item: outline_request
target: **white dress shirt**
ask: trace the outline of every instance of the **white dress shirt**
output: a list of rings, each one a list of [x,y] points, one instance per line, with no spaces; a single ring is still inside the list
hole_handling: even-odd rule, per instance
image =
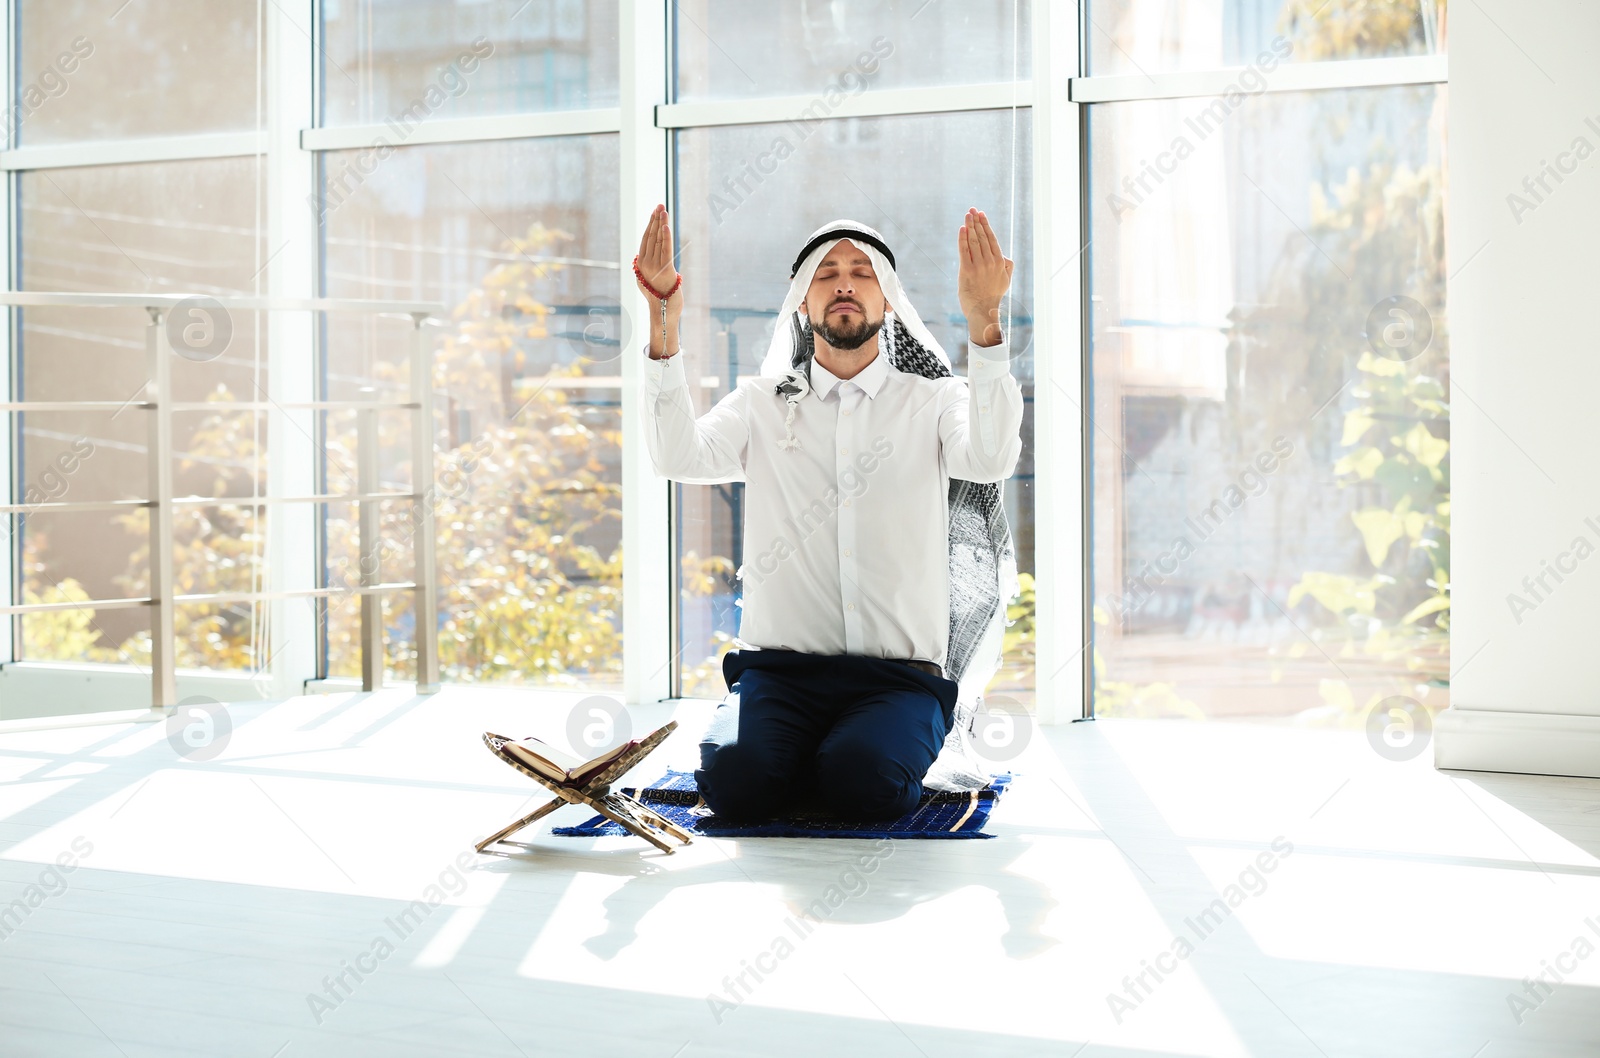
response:
[[[948,634],[948,481],[1001,482],[1013,473],[1021,450],[1022,395],[1004,342],[984,349],[969,347],[969,376],[929,379],[893,368],[881,353],[852,379],[842,381],[813,359],[809,392],[799,399],[792,429],[801,446],[782,450],[787,404],[775,391],[778,378],[747,379],[696,420],[680,353],[662,361],[646,359],[644,393],[646,442],[657,474],[684,483],[745,482],[743,604],[736,646],[930,661],[944,667]]]

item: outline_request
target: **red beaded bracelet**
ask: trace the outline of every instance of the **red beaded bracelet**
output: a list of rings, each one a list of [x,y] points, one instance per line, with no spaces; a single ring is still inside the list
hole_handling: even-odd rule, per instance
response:
[[[677,273],[674,285],[665,293],[659,293],[643,276],[639,266],[639,259],[637,254],[633,260],[633,271],[640,284],[654,296],[663,302],[670,298],[681,286],[682,278],[681,273]]]

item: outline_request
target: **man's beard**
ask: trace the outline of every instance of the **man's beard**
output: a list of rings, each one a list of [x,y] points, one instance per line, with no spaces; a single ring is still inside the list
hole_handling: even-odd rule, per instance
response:
[[[882,318],[874,322],[868,323],[863,315],[854,324],[846,323],[836,327],[829,325],[825,319],[813,323],[812,327],[815,333],[833,349],[841,351],[851,351],[857,349],[878,334],[884,323]]]

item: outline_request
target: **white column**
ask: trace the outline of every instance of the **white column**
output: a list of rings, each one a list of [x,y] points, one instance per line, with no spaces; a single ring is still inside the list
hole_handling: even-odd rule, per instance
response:
[[[267,149],[264,174],[267,237],[263,252],[271,258],[264,273],[266,295],[276,298],[309,298],[315,293],[316,217],[310,202],[314,189],[314,155],[300,148],[300,131],[313,123],[313,0],[269,4],[265,12]],[[263,673],[271,698],[302,694],[305,681],[315,676],[315,609],[305,598],[268,602],[268,664]],[[269,398],[279,404],[314,400],[315,319],[309,312],[274,312],[266,319]],[[267,590],[273,592],[303,590],[315,587],[315,521],[321,509],[309,504],[278,504],[267,509]],[[274,410],[268,414],[267,496],[274,497],[314,494],[315,447],[311,412]]]
[[[16,240],[19,230],[15,214],[18,204],[17,188],[22,174],[8,171],[5,176],[6,204],[0,215],[5,227],[2,245],[9,250],[0,263],[0,282],[7,291],[15,286],[10,263],[18,258]],[[6,530],[0,537],[0,606],[22,604],[21,590],[14,590],[13,550],[19,520],[16,515],[0,516],[0,526]],[[0,502],[18,503],[24,490],[20,480],[13,480],[13,443],[16,420],[12,412],[0,412],[0,473],[5,476],[6,486],[0,494],[9,497]],[[0,19],[0,75],[5,79],[0,94],[5,106],[4,115],[14,115],[14,92],[16,79],[13,75],[14,18]],[[7,310],[4,327],[0,327],[0,347],[4,353],[5,374],[0,381],[0,401],[9,402],[17,399],[12,382],[17,365],[11,323],[18,310]],[[11,614],[0,615],[0,665],[16,660],[15,637],[19,626]],[[7,149],[17,146],[11,119],[4,122],[6,134],[2,141]]]
[[[1084,239],[1081,220],[1080,107],[1068,101],[1069,79],[1077,73],[1078,25],[1072,5],[1032,4],[1034,89],[1032,110],[1034,157],[1033,247],[1036,255],[1034,301],[1036,571],[1037,711],[1040,723],[1067,722],[1084,714],[1092,668],[1085,642],[1092,626],[1087,619],[1090,585],[1086,576],[1084,540],[1086,479],[1083,436],[1087,399],[1082,384],[1085,350],[1082,339]]]
[[[1591,240],[1600,226],[1600,70],[1590,52],[1600,33],[1600,8],[1580,0],[1484,0],[1452,9],[1450,22],[1448,251],[1451,376],[1452,546],[1451,707],[1436,719],[1435,764],[1447,768],[1600,776],[1600,680],[1594,664],[1597,625],[1594,600],[1600,588],[1600,489],[1590,437],[1600,364],[1595,354],[1594,307],[1600,269]]]
[[[618,296],[629,324],[621,354],[623,441],[623,551],[624,694],[628,704],[658,701],[668,696],[677,655],[671,636],[672,547],[668,508],[669,484],[652,472],[637,411],[643,371],[640,343],[648,317],[646,303],[637,290],[630,265],[652,207],[667,200],[667,137],[654,123],[654,106],[665,101],[666,39],[666,4],[649,0],[620,0],[620,40],[619,81],[621,174],[619,179],[621,259]]]

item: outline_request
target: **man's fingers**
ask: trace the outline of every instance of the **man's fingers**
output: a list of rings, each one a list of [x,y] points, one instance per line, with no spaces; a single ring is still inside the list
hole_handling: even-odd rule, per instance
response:
[[[646,249],[642,259],[647,266],[648,273],[652,280],[658,279],[662,264],[662,236],[666,221],[663,209],[659,206],[652,211],[650,222],[646,234]]]
[[[649,285],[654,288],[663,288],[671,285],[669,274],[673,272],[672,261],[670,219],[664,206],[659,205],[652,210],[641,240],[640,251],[640,267]]]
[[[981,226],[980,239],[984,243],[986,251],[991,259],[998,262],[1002,256],[998,239],[986,215],[980,212],[979,217]]]
[[[976,211],[975,221],[977,228],[977,238],[982,247],[986,259],[997,262],[1000,257],[998,241],[995,235],[986,215],[980,211]]]
[[[987,242],[983,229],[983,222],[982,215],[975,209],[969,209],[967,225],[971,233],[972,251],[973,258],[976,263],[987,265],[991,263],[989,256]]]
[[[987,244],[983,232],[981,215],[974,210],[969,217],[968,227],[971,234],[972,256],[975,263],[986,266],[990,264]]]
[[[658,263],[659,232],[661,225],[661,212],[659,208],[652,211],[643,236],[641,242],[640,254],[642,267],[648,269],[653,275]]]
[[[640,256],[642,265],[648,263],[658,270],[664,262],[664,247],[669,245],[670,231],[668,218],[664,207],[658,205],[651,213],[641,240]]]

